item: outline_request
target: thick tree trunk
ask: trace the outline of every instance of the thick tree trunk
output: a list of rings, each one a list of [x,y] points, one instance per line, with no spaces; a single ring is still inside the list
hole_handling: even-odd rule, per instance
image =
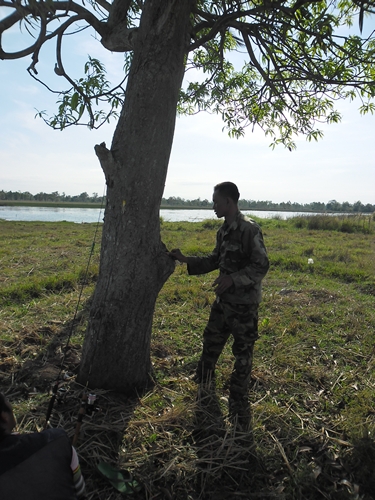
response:
[[[175,126],[176,108],[184,71],[184,65],[189,36],[191,0],[146,0],[134,50],[134,56],[126,92],[126,100],[113,139],[111,150],[106,149],[104,145],[96,146],[96,151],[105,174],[107,186],[107,203],[104,222],[101,253],[100,272],[92,304],[78,381],[92,388],[109,388],[129,393],[146,387],[151,369],[150,356],[151,329],[155,302],[159,291],[174,269],[174,262],[167,256],[165,248],[160,238],[159,209],[163,192]]]

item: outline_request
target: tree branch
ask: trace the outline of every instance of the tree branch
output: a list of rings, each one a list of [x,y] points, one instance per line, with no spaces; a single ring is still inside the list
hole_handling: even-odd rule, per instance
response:
[[[0,21],[0,36],[5,30],[10,28],[23,19],[29,16],[32,16],[39,19],[44,18],[50,21],[58,17],[55,12],[65,12],[67,16],[69,12],[73,12],[79,15],[102,36],[106,34],[108,30],[107,24],[96,17],[88,10],[72,1],[66,0],[68,1],[54,1],[46,3],[36,2],[25,6],[12,4],[10,6],[8,2],[0,2],[0,6],[5,6],[17,9],[17,11]]]
[[[105,0],[96,0],[97,3],[105,10],[110,14],[113,8],[113,4],[111,4]]]
[[[108,31],[108,27],[106,23],[97,19],[91,12],[81,6],[69,1],[62,1],[48,4],[48,11],[45,10],[45,5],[42,10],[38,4],[34,4],[26,8],[22,6],[17,6],[18,10],[7,17],[0,22],[0,59],[19,59],[34,53],[32,65],[28,68],[37,74],[35,67],[38,61],[38,57],[41,46],[47,41],[62,33],[75,22],[81,20],[85,21],[97,31],[102,37],[106,35]],[[32,45],[20,51],[14,52],[5,52],[2,47],[1,42],[1,34],[5,31],[29,16],[31,16],[39,18],[40,24],[40,31],[37,41]],[[58,11],[64,12],[63,17],[69,9],[78,15],[71,17],[48,35],[45,27],[50,23],[62,16],[55,13]]]
[[[62,60],[61,53],[62,40],[63,32],[60,32],[57,37],[56,52],[56,58],[57,62],[55,66],[55,73],[60,76],[63,76],[72,86],[78,94],[80,94],[85,103],[88,112],[90,117],[90,123],[89,125],[92,129],[94,126],[95,121],[91,106],[90,101],[86,95],[75,83],[67,74],[64,69]]]
[[[101,42],[104,47],[113,52],[124,52],[133,50],[136,39],[138,28],[128,28],[127,19],[128,12],[131,4],[131,0],[114,0],[108,20],[108,31],[102,38]]]
[[[114,0],[111,7],[110,15],[108,19],[108,24],[111,30],[114,26],[119,23],[121,24],[127,21],[127,17],[129,9],[131,4],[131,0]]]
[[[112,187],[116,179],[116,171],[118,167],[111,151],[106,148],[106,144],[104,142],[99,145],[95,145],[95,151],[97,156],[99,160],[106,179],[106,183],[108,187]]]
[[[41,48],[44,42],[46,34],[47,24],[48,23],[43,20],[41,20],[41,28],[39,36],[36,45],[35,49],[33,50],[32,63],[29,67],[28,69],[32,70],[37,75],[37,71],[35,67],[38,62],[39,54]]]
[[[250,42],[249,39],[248,33],[244,31],[241,31],[242,36],[249,56],[251,61],[262,77],[266,84],[270,86],[270,87],[273,91],[275,95],[278,95],[278,92],[272,81],[257,60],[253,50]]]

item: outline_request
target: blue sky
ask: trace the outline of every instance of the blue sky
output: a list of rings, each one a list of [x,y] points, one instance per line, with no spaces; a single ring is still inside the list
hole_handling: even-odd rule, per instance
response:
[[[175,136],[164,196],[179,196],[186,199],[211,198],[213,185],[228,179],[238,184],[242,198],[249,199],[308,203],[314,201],[327,202],[331,200],[368,203],[375,204],[375,115],[360,116],[358,109],[359,103],[342,101],[337,105],[343,116],[341,123],[322,127],[325,137],[318,142],[306,142],[304,137],[297,138],[297,151],[290,152],[281,146],[273,150],[269,147],[270,139],[265,138],[261,130],[248,130],[245,138],[229,139],[218,116],[205,113],[177,119]],[[62,132],[50,130],[40,119],[34,119],[37,110],[46,109],[52,115],[56,98],[30,77],[26,70],[30,63],[30,58],[15,61],[0,61],[0,190],[28,191],[32,193],[57,191],[73,195],[83,192],[103,194],[105,188],[104,177],[94,151],[94,145],[104,141],[110,147],[115,121],[94,132],[84,127],[72,127]],[[95,38],[87,33],[80,35],[80,44],[71,37],[65,53],[70,55],[68,66],[76,73],[89,53],[104,62],[110,77],[118,80],[122,66],[122,55],[108,53]],[[50,48],[41,53],[39,68],[40,76],[56,89],[59,82],[53,71],[53,57]],[[16,28],[7,36],[5,49],[19,50],[27,37]],[[375,26],[375,17],[367,21],[367,27]]]

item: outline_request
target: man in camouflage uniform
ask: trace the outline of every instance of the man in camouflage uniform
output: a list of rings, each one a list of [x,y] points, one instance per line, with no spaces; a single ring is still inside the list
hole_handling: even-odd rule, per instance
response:
[[[261,300],[261,282],[269,267],[269,262],[260,227],[253,220],[245,218],[238,210],[239,191],[236,185],[230,182],[225,182],[215,186],[213,196],[214,210],[218,218],[224,217],[225,221],[217,233],[216,246],[212,253],[204,257],[187,257],[177,248],[170,252],[171,257],[187,264],[188,273],[192,275],[203,274],[217,269],[221,272],[214,283],[216,298],[212,306],[210,316],[203,335],[203,349],[196,376],[197,381],[207,384],[214,376],[215,365],[230,335],[234,338],[232,349],[235,361],[230,383],[230,410],[246,397],[251,373],[254,343],[258,336],[258,307]]]

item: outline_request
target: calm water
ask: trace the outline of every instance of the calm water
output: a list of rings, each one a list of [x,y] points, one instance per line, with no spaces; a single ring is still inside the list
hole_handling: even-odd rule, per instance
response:
[[[66,221],[78,223],[90,223],[104,220],[104,210],[89,208],[67,208],[35,207],[8,207],[0,206],[0,219],[12,221],[44,221],[49,222],[62,221]],[[212,210],[196,209],[160,209],[160,216],[166,221],[183,221],[198,222],[207,219],[215,219],[216,217]],[[277,215],[285,219],[299,214],[295,212],[251,211],[244,210],[243,213],[250,216],[253,215],[263,218],[270,218]]]

